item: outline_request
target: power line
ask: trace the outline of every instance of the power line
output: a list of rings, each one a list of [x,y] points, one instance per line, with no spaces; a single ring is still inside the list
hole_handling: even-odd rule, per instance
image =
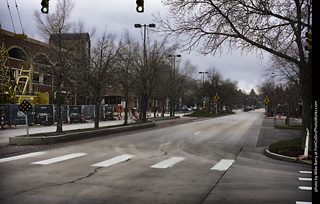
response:
[[[18,6],[16,0],[15,1],[15,3],[18,15],[21,27],[23,33],[24,33],[24,29],[23,28],[21,19],[19,9],[18,11]]]
[[[8,1],[9,0],[5,0],[7,1],[7,5],[10,16],[13,28],[14,32],[15,34],[16,32],[14,25],[13,20],[11,13],[10,7]]]

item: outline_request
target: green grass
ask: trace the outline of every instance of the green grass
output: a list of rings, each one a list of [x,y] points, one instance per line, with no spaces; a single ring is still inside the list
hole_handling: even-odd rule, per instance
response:
[[[230,111],[219,111],[217,115],[215,112],[214,110],[214,112],[202,111],[196,111],[190,114],[186,114],[185,116],[192,117],[216,117],[225,115],[234,114],[234,112]]]
[[[297,138],[295,139],[288,140],[282,141],[280,141],[270,145],[269,148],[270,150],[279,149],[283,149],[288,147],[301,146],[302,142],[302,138]]]
[[[302,126],[296,125],[275,125],[275,128],[282,129],[288,129],[297,130],[301,130]]]

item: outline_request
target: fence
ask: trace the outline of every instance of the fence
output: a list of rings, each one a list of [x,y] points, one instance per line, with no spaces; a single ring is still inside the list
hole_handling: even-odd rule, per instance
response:
[[[95,105],[86,105],[76,106],[62,105],[61,107],[62,121],[65,123],[80,123],[86,120],[94,120],[95,112]],[[27,115],[29,124],[51,125],[57,121],[57,116],[56,105],[34,105]],[[19,110],[18,105],[14,104],[0,104],[0,119],[3,115],[3,119],[4,125],[18,125],[25,124],[25,114]],[[99,116],[100,120],[113,120],[113,106],[99,106]]]

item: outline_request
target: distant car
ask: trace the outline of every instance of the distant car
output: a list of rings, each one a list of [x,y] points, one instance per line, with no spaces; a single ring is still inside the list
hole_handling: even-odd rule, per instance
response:
[[[182,111],[188,112],[192,110],[191,109],[187,107],[183,107],[185,108],[182,108]]]

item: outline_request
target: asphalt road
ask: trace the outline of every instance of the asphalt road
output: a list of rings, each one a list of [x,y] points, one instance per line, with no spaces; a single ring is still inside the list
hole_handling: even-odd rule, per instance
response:
[[[284,162],[268,158],[262,154],[263,148],[257,146],[263,115],[262,111],[245,112],[214,119],[197,119],[189,123],[117,137],[69,146],[0,160],[0,203],[184,203],[278,203],[296,203],[296,201],[311,201],[311,191],[302,188],[311,186],[311,182],[303,178],[310,178],[311,167],[306,165]]]

